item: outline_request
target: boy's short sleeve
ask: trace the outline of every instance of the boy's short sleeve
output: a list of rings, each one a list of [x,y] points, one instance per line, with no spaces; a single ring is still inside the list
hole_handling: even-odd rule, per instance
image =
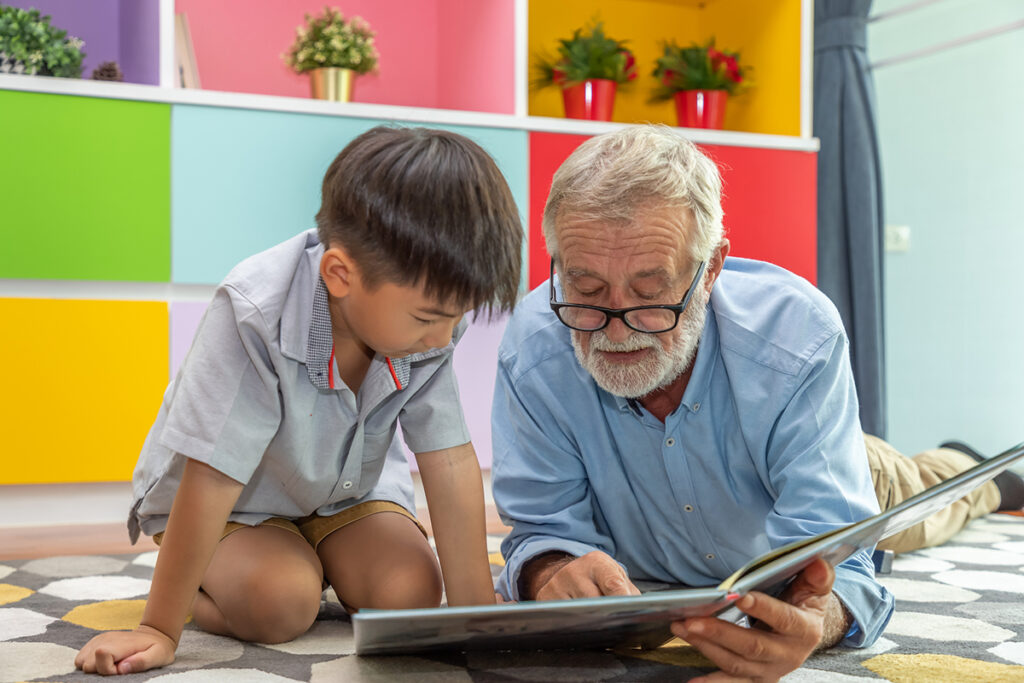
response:
[[[189,458],[205,463],[244,484],[248,482],[280,425],[281,411],[278,384],[267,327],[258,309],[234,288],[223,286],[217,290],[201,322],[191,349],[176,379],[164,428],[157,438],[162,445]]]
[[[399,418],[405,442],[411,451],[418,454],[462,445],[469,442],[471,438],[463,415],[451,352],[443,356],[439,366],[422,385],[411,384],[408,389],[414,389],[415,393],[402,409]]]

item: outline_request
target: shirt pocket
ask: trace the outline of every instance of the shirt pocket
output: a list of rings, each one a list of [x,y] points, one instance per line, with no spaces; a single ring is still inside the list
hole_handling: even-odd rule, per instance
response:
[[[364,495],[374,488],[379,480],[391,448],[399,449],[398,456],[401,452],[400,445],[394,443],[396,431],[396,425],[392,424],[387,430],[376,434],[365,433],[362,445],[362,465],[360,477],[359,496]]]

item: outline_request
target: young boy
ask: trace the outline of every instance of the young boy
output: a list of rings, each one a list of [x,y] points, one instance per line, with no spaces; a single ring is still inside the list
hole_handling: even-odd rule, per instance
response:
[[[135,631],[101,633],[79,651],[75,664],[84,671],[106,674],[137,672],[171,663],[188,612],[203,630],[266,644],[290,640],[305,632],[317,616],[324,584],[330,584],[348,609],[439,606],[443,580],[451,606],[495,602],[485,543],[481,475],[462,414],[452,368],[452,348],[466,327],[462,316],[470,310],[511,310],[518,293],[522,231],[512,194],[490,156],[468,139],[445,131],[378,127],[356,138],[336,158],[325,175],[317,227],[240,263],[217,289],[181,370],[169,388],[136,468],[129,528],[133,542],[141,531],[154,536],[161,548],[142,622]],[[415,451],[433,523],[441,569],[416,518],[408,466],[393,438],[400,422],[406,444]]]

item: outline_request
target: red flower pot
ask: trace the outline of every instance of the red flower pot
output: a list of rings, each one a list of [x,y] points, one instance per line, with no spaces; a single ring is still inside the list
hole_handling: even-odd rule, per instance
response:
[[[686,90],[676,92],[674,96],[675,100],[678,124],[682,127],[722,129],[728,94],[726,90]]]
[[[617,84],[614,80],[604,79],[589,79],[579,84],[562,90],[566,118],[611,121]]]

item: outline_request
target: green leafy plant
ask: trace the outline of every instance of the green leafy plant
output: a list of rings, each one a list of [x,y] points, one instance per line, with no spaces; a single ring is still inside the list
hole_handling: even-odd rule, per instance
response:
[[[706,45],[693,44],[687,47],[679,47],[674,41],[663,44],[663,54],[657,60],[653,74],[660,84],[654,92],[652,99],[657,100],[671,99],[676,92],[687,90],[723,90],[731,94],[739,92],[748,85],[749,67],[741,67],[739,63],[739,53],[719,51],[715,46],[713,37]]]
[[[554,85],[564,89],[591,79],[607,79],[623,84],[636,79],[635,57],[625,45],[626,41],[615,40],[606,36],[601,22],[596,22],[591,28],[576,30],[571,38],[559,40],[558,57],[539,57],[536,62],[537,76],[532,83],[535,89]]]
[[[284,61],[298,73],[325,67],[349,68],[359,74],[365,74],[377,69],[379,54],[373,40],[376,34],[365,20],[358,16],[346,19],[339,9],[325,6],[323,14],[317,16],[305,15],[306,25],[297,27],[295,41],[283,56]]]
[[[76,37],[67,36],[67,32],[50,25],[50,16],[41,16],[38,10],[0,6],[0,72],[21,73],[32,75],[45,75],[72,78],[81,77],[84,42]]]

